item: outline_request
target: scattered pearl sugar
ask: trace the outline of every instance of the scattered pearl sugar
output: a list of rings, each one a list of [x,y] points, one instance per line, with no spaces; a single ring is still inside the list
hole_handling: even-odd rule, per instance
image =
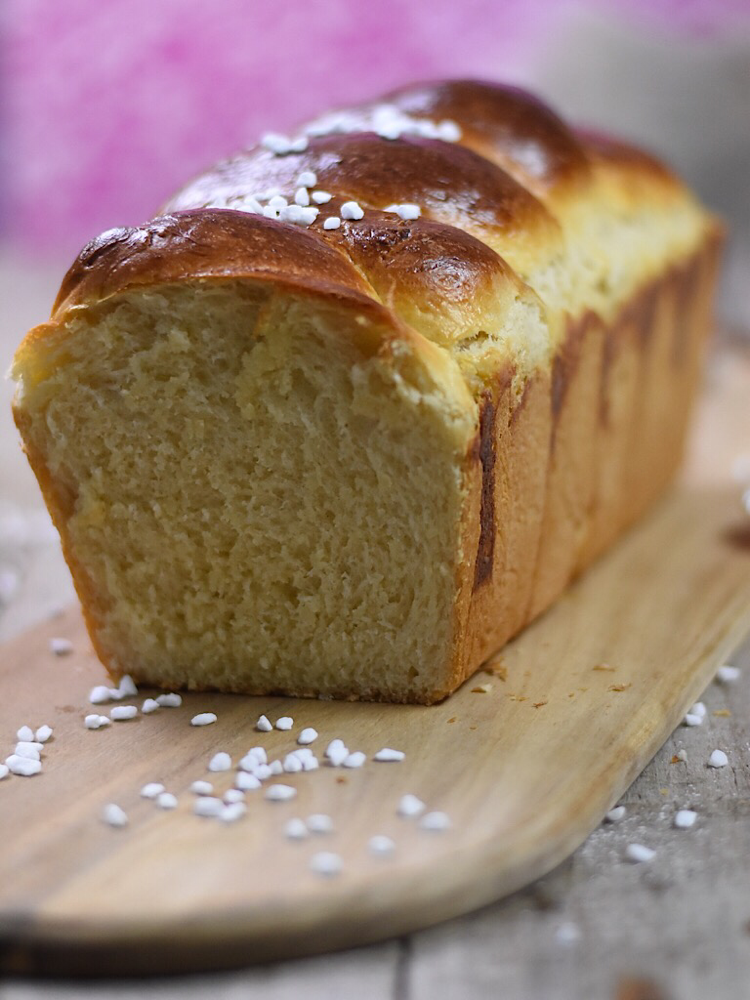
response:
[[[215,817],[219,815],[223,809],[224,805],[220,798],[209,796],[201,796],[194,802],[193,811],[195,815],[206,817]]]
[[[15,751],[15,755],[33,760],[40,760],[42,744],[38,744],[34,742],[21,741],[16,744]]]
[[[330,216],[324,220],[323,225],[323,230],[335,230],[340,228],[341,224],[341,218],[337,216]]]
[[[50,639],[49,644],[50,651],[57,656],[63,656],[72,653],[73,649],[73,645],[68,639],[59,637],[54,637]]]
[[[426,807],[424,803],[413,794],[409,793],[401,797],[397,810],[398,814],[404,817],[412,817],[420,815]]]
[[[206,726],[215,723],[217,720],[217,715],[214,713],[209,712],[205,713],[200,713],[192,718],[190,724],[193,726]]]
[[[297,742],[298,744],[303,746],[308,745],[315,741],[318,737],[318,733],[313,727],[308,727],[303,729],[298,737]]]
[[[674,826],[679,829],[688,829],[693,826],[697,818],[697,813],[692,810],[680,810],[675,814],[674,821]]]
[[[701,726],[703,723],[705,717],[698,715],[691,713],[687,713],[684,718],[684,724],[689,727]]]
[[[688,714],[694,715],[699,717],[702,719],[706,717],[707,711],[706,707],[704,703],[699,701],[695,703],[690,709]]]
[[[309,757],[302,758],[302,767],[304,772],[308,772],[316,770],[319,768],[319,763],[317,759],[313,756]]]
[[[563,944],[573,944],[580,938],[581,934],[577,925],[571,922],[564,922],[556,929],[555,936],[558,941]]]
[[[13,754],[5,759],[5,764],[13,774],[21,776],[31,776],[37,774],[41,771],[42,767],[41,761],[37,759],[32,759],[15,754]]]
[[[236,821],[243,817],[247,812],[247,808],[244,802],[238,801],[223,806],[218,816],[219,820],[225,823],[231,823]]]
[[[160,706],[157,700],[150,698],[144,700],[140,711],[144,714],[150,714],[158,710]]]
[[[268,732],[272,730],[273,726],[265,715],[261,715],[258,720],[256,724],[256,729],[263,732]]]
[[[47,742],[51,737],[53,733],[53,728],[45,724],[37,729],[35,736],[37,741],[43,744]]]
[[[164,693],[157,696],[156,701],[160,707],[180,707],[182,704],[182,696],[174,692]]]
[[[274,784],[267,788],[265,794],[265,798],[270,801],[288,801],[297,796],[297,789],[291,786],[283,784]]]
[[[107,716],[105,716],[94,714],[86,716],[84,721],[87,729],[94,730],[110,725],[111,721]]]
[[[293,728],[294,722],[293,718],[284,716],[278,719],[275,724],[275,728],[278,730],[287,731],[291,730]]]
[[[359,768],[363,766],[366,761],[366,754],[361,751],[356,751],[349,754],[342,762],[344,767],[351,768]]]
[[[718,668],[715,679],[721,683],[732,683],[738,680],[741,675],[741,669],[734,666],[728,665],[723,665]]]
[[[265,763],[265,760],[253,750],[251,750],[238,762],[238,769],[251,772],[254,772],[257,767]]]
[[[232,766],[232,760],[230,755],[225,752],[217,752],[211,759],[208,765],[208,770],[214,772],[221,772],[230,770]]]
[[[128,819],[127,815],[119,805],[111,803],[104,807],[102,811],[102,817],[103,822],[113,827],[122,828],[128,824]]]
[[[341,205],[341,218],[348,220],[358,220],[362,219],[364,215],[364,211],[356,201],[347,201]]]
[[[261,782],[258,777],[243,771],[237,773],[235,780],[235,784],[237,788],[243,791],[247,791],[256,790],[261,787]]]
[[[176,808],[178,804],[178,800],[174,794],[164,791],[158,795],[156,802],[157,806],[162,809],[169,810]]]
[[[190,790],[197,795],[211,795],[213,792],[213,787],[212,783],[204,780],[197,780],[191,783]]]
[[[287,838],[292,839],[305,839],[308,835],[308,828],[304,821],[300,818],[292,818],[284,825],[284,833]]]
[[[270,770],[271,775],[277,776],[284,773],[284,768],[281,760],[278,759],[273,761],[268,765]]]
[[[398,214],[401,219],[405,221],[413,221],[420,217],[421,213],[421,208],[417,204],[405,203],[404,204],[392,205],[384,210]]]
[[[239,802],[243,802],[245,799],[245,792],[236,788],[230,788],[223,794],[223,801],[227,804],[233,804]]]
[[[110,710],[110,718],[114,721],[125,721],[134,718],[138,715],[138,710],[136,706],[116,706]]]
[[[633,863],[648,862],[654,858],[656,851],[646,846],[635,843],[630,843],[625,850],[625,858]]]
[[[338,738],[334,738],[328,745],[325,751],[325,756],[330,756],[332,751],[337,751],[341,749],[346,749],[344,742]]]
[[[297,179],[297,183],[299,186],[309,188],[314,187],[317,182],[317,176],[313,171],[305,170],[300,173]]]
[[[402,761],[405,757],[405,752],[389,748],[381,748],[373,757],[374,761],[388,762],[397,761]]]
[[[312,814],[307,819],[306,824],[309,831],[318,834],[323,834],[332,832],[334,828],[332,818],[326,814]]]
[[[296,205],[306,207],[310,205],[310,196],[306,187],[302,186],[295,191],[294,200]]]
[[[140,796],[149,799],[156,799],[165,790],[165,786],[163,784],[156,782],[151,782],[143,786],[140,791]]]
[[[349,757],[349,750],[345,747],[339,747],[332,749],[330,749],[325,753],[331,765],[335,767],[341,766]]]
[[[711,754],[708,763],[709,766],[715,768],[720,768],[726,766],[728,763],[728,758],[726,753],[719,749],[715,749]]]
[[[379,856],[384,856],[392,854],[395,848],[395,843],[390,837],[383,835],[375,835],[368,840],[368,850],[371,854]]]
[[[302,152],[307,148],[308,142],[307,138],[303,136],[295,139],[291,139],[286,136],[276,133],[266,133],[261,139],[261,145],[276,155],[284,155],[294,152]]]
[[[111,700],[110,690],[111,689],[104,685],[98,685],[91,689],[88,699],[91,704],[102,704]]]
[[[6,778],[10,772],[9,767],[5,764],[0,764],[0,780]]]
[[[343,866],[340,856],[331,852],[318,852],[310,859],[310,869],[315,873],[323,876],[330,877],[338,875],[341,871]]]
[[[19,741],[34,741],[34,732],[29,726],[23,725],[17,732],[16,736]]]
[[[135,697],[138,693],[137,687],[130,675],[126,674],[120,679],[117,689],[122,696],[127,697]]]
[[[266,764],[258,764],[252,773],[261,781],[267,780],[268,778],[272,776],[272,771],[270,766]]]
[[[675,756],[682,762],[687,763],[688,759],[687,753],[683,748],[677,751]]]
[[[423,816],[419,821],[420,828],[431,831],[438,832],[442,832],[449,829],[451,825],[449,817],[446,813],[439,811],[433,811]]]
[[[288,754],[284,760],[283,765],[283,770],[288,773],[296,773],[303,770],[303,764],[300,758],[292,754]]]
[[[332,194],[323,190],[317,190],[312,192],[311,196],[314,203],[319,204],[326,204],[332,200]]]
[[[626,807],[621,805],[615,807],[606,814],[605,818],[608,823],[616,823],[622,820],[626,814]]]

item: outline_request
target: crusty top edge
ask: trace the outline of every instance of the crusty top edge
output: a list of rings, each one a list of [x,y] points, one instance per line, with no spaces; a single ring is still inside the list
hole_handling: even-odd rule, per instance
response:
[[[346,257],[315,234],[280,222],[229,210],[216,209],[180,212],[158,217],[140,226],[108,230],[85,246],[65,276],[53,308],[52,317],[59,318],[62,313],[75,306],[92,304],[125,290],[187,279],[254,277],[356,299],[364,306],[382,309],[372,296],[372,289]]]
[[[519,87],[471,79],[418,82],[392,91],[375,100],[324,114],[305,126],[305,130],[315,134],[368,131],[388,125],[394,113],[402,117],[397,121],[405,130],[433,125],[439,133],[450,135],[452,123],[458,126],[455,141],[494,161],[515,178],[537,194],[559,187],[584,183],[589,179],[590,167],[585,149],[574,132],[550,107],[533,95]]]

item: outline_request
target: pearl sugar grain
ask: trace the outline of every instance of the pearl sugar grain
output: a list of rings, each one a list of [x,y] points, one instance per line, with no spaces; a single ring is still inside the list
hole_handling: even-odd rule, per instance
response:
[[[635,843],[630,843],[625,850],[625,856],[627,860],[636,863],[649,862],[655,857],[656,851],[646,846]]]
[[[15,754],[5,758],[5,764],[14,775],[23,776],[32,776],[41,772],[42,766],[41,761],[37,759],[33,759]]]
[[[402,761],[405,757],[405,752],[389,748],[381,748],[373,757],[373,761],[384,762],[393,762]]]
[[[695,824],[697,817],[696,811],[684,809],[686,810],[680,810],[675,814],[674,821],[674,826],[679,829],[689,829]]]
[[[329,815],[317,813],[310,815],[307,819],[306,824],[309,831],[318,834],[325,834],[333,831],[333,823],[332,819]]]
[[[215,713],[207,712],[205,713],[200,713],[193,717],[190,722],[191,726],[199,727],[206,726],[215,723],[217,720],[217,716]]]
[[[449,817],[445,812],[439,811],[433,811],[420,818],[419,823],[419,828],[433,832],[443,832],[449,829],[451,825]]]
[[[119,828],[125,827],[128,823],[128,819],[127,815],[119,805],[111,803],[104,807],[102,814],[102,821],[112,827]]]
[[[126,721],[135,718],[138,714],[138,710],[136,706],[115,706],[110,711],[110,718],[114,721]]]
[[[368,842],[368,850],[370,854],[377,856],[386,856],[390,855],[394,852],[395,846],[394,842],[391,838],[384,835],[375,835],[370,838]]]
[[[266,788],[265,797],[268,801],[287,801],[293,799],[297,794],[297,789],[291,786],[283,784],[275,784]]]
[[[424,803],[413,794],[409,793],[402,796],[399,802],[397,811],[400,816],[408,818],[421,815],[426,808]]]
[[[232,760],[230,755],[225,752],[217,752],[211,759],[208,765],[208,770],[212,772],[221,772],[230,770],[232,766]]]
[[[314,873],[326,877],[332,877],[338,875],[341,871],[343,866],[340,856],[332,852],[317,852],[311,859],[310,864],[310,868]]]
[[[159,694],[156,699],[157,704],[161,707],[176,708],[182,706],[182,696],[174,692]]]

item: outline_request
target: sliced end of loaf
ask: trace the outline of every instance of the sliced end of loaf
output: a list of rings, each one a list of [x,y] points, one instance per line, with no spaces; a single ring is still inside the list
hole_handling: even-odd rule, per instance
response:
[[[99,653],[111,669],[159,686],[238,691],[415,701],[433,701],[449,691],[456,616],[445,612],[461,600],[463,510],[468,490],[467,460],[476,431],[476,409],[459,374],[445,378],[446,355],[352,308],[302,294],[278,294],[260,281],[203,281],[129,291],[90,308],[80,306],[30,336],[16,358],[16,418],[57,522]]]

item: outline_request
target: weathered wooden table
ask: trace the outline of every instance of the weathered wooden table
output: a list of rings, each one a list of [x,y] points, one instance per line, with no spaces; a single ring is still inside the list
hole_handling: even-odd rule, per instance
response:
[[[495,996],[504,1000],[610,998],[617,1000],[720,1000],[750,995],[750,642],[732,660],[746,671],[736,683],[711,684],[703,697],[709,712],[704,726],[678,729],[623,798],[628,813],[620,823],[602,825],[568,861],[531,887],[502,902],[430,930],[378,946],[238,972],[181,978],[83,983],[14,981],[0,984],[0,1000],[61,1000],[74,997],[161,998],[305,998],[312,1000],[355,996],[360,1000],[411,1000]],[[0,642],[72,600],[72,589],[54,537],[49,532],[35,485],[19,451],[8,411],[11,387],[5,383],[0,401]],[[6,308],[0,332],[0,363],[5,369],[22,330],[42,318],[53,296],[60,269],[30,271],[5,260],[0,266],[0,293]],[[635,840],[657,850],[649,864],[631,865],[623,859],[624,847]],[[691,830],[675,830],[671,822],[678,808],[695,808],[699,819]],[[715,772],[704,763],[717,745],[730,753],[730,767]],[[733,367],[748,365],[738,354],[723,353],[716,364]],[[679,750],[686,750],[687,762],[673,760]],[[750,421],[746,451],[750,451]]]

